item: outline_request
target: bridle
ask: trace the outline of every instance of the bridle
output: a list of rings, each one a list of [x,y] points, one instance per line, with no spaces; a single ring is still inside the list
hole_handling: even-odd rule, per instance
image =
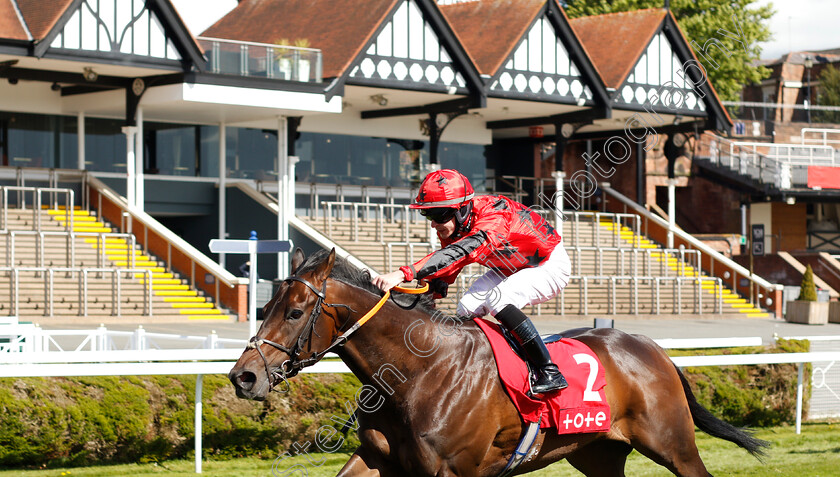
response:
[[[287,379],[295,376],[301,369],[312,365],[319,361],[336,346],[343,346],[351,334],[357,330],[381,308],[390,296],[390,291],[386,292],[375,306],[363,316],[349,329],[336,338],[327,348],[305,359],[298,359],[302,349],[311,338],[311,334],[319,335],[315,331],[315,324],[322,312],[323,307],[337,308],[341,307],[348,309],[351,313],[356,311],[347,305],[326,303],[326,295],[327,279],[324,280],[323,286],[320,291],[308,281],[298,276],[290,276],[283,281],[287,283],[295,281],[303,284],[313,292],[317,298],[309,317],[301,332],[295,340],[291,348],[267,339],[254,336],[248,342],[246,349],[256,349],[263,361],[271,390],[282,381],[285,385],[284,393],[291,389]],[[284,361],[277,370],[271,371],[266,357],[261,348],[261,344],[267,344],[287,354],[291,358]],[[425,293],[429,288],[428,283],[419,288],[413,288],[393,287],[397,291],[413,294]],[[341,331],[350,315],[339,328]]]

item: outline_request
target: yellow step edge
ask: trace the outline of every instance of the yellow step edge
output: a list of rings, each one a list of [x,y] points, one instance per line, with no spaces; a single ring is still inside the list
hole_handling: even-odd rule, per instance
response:
[[[750,313],[752,314],[747,314],[748,317],[753,318],[765,318],[769,317],[769,314],[767,313]]]
[[[186,289],[175,289],[171,290],[159,289],[153,289],[155,296],[170,297],[178,297],[182,298],[191,297],[204,298],[202,297],[198,297],[198,293],[194,290]]]
[[[97,227],[93,227],[89,228],[85,227],[73,227],[73,232],[80,232],[103,233],[114,233],[110,228],[100,227],[102,228]]]
[[[185,284],[177,285],[159,285],[155,286],[153,283],[153,291],[157,294],[161,294],[158,292],[175,291],[190,291],[189,286]],[[195,293],[195,291],[192,292]],[[160,295],[163,296],[165,295]]]
[[[158,266],[158,262],[151,260],[139,260],[135,259],[135,266],[140,267],[145,265],[148,266]],[[114,262],[121,267],[126,267],[130,264],[128,260],[115,260]]]
[[[93,222],[98,221],[96,217],[88,215],[78,215],[74,214],[72,217],[74,223]],[[58,221],[65,221],[69,220],[67,215],[63,213],[59,215],[53,215],[52,218]]]
[[[174,279],[175,277],[173,273],[167,272],[152,272],[152,277],[153,281],[156,279]],[[147,275],[143,273],[134,273],[134,277],[138,279],[144,279]]]
[[[108,237],[105,240],[106,249],[110,244],[128,245],[126,241],[120,238],[116,238]],[[97,238],[84,238],[85,242],[96,245],[100,242]]]
[[[753,309],[754,307],[755,306],[749,303],[731,303],[730,306],[734,308],[745,309]]]
[[[58,206],[60,207],[57,209],[48,208],[50,209],[45,211],[50,215],[58,215],[56,214],[66,215],[67,211],[63,206]],[[87,210],[82,210],[79,206],[75,206],[73,211],[73,215],[90,215],[90,212]],[[42,210],[46,209],[50,206],[46,205],[42,205]]]
[[[171,278],[170,279],[164,278],[152,278],[152,286],[159,285],[178,285],[183,283],[181,279]],[[141,284],[145,284],[147,280],[143,279],[139,279]]]
[[[202,303],[206,302],[206,298],[199,296],[174,296],[165,295],[164,302],[171,303],[184,303],[188,302],[193,303]],[[170,293],[168,292],[160,292],[163,293]]]
[[[214,308],[213,303],[209,303],[205,302],[204,303],[196,302],[185,302],[181,303],[175,302],[169,302],[173,308],[180,309],[188,308],[193,309],[209,309]]]
[[[203,315],[201,316],[188,316],[187,318],[190,320],[230,320],[231,318],[227,315]]]
[[[208,315],[216,315],[221,314],[221,310],[215,308],[209,309],[203,309],[191,308],[189,309],[179,309],[179,313],[182,314]]]

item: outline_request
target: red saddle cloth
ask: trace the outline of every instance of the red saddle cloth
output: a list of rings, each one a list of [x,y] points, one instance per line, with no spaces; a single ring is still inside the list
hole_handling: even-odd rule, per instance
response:
[[[477,317],[475,321],[488,338],[494,353],[500,377],[508,394],[525,422],[541,422],[541,427],[555,428],[558,434],[600,432],[610,430],[610,411],[604,391],[606,385],[605,372],[597,357],[588,346],[575,339],[565,338],[547,345],[553,361],[557,364],[570,386],[560,391],[548,393],[540,400],[533,399],[526,394],[530,391],[528,370],[524,361],[515,353],[502,334],[498,325]]]

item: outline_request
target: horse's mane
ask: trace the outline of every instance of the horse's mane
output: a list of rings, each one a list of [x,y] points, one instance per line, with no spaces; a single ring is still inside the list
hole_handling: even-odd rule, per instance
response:
[[[372,284],[369,270],[361,270],[342,257],[336,257],[334,265],[329,277],[370,292],[381,297],[384,293]],[[402,308],[411,307],[418,309],[430,315],[436,311],[432,294],[414,295],[409,295],[397,292],[392,292],[392,299]],[[295,273],[299,275],[314,271],[329,255],[328,251],[321,249],[308,257]],[[455,318],[461,320],[460,316]]]

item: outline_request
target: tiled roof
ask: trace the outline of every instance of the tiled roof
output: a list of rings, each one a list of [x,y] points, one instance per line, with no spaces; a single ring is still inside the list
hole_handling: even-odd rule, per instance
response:
[[[481,74],[494,75],[510,55],[541,9],[546,4],[546,0],[483,0],[445,5],[441,5],[440,9]]]
[[[0,0],[0,38],[19,40],[28,40],[26,32],[24,28],[21,24],[11,0]]]
[[[605,84],[609,88],[618,88],[628,76],[666,15],[666,10],[659,8],[616,13],[570,19],[570,23]]]
[[[55,25],[59,18],[74,0],[16,0],[21,13],[22,14],[31,34],[36,41],[44,38],[51,30]]]
[[[277,40],[286,39],[293,43],[303,38],[309,41],[309,47],[320,49],[323,55],[323,77],[328,78],[337,77],[348,68],[389,12],[393,9],[398,0],[243,0],[233,10],[205,31],[200,36],[275,44]]]

